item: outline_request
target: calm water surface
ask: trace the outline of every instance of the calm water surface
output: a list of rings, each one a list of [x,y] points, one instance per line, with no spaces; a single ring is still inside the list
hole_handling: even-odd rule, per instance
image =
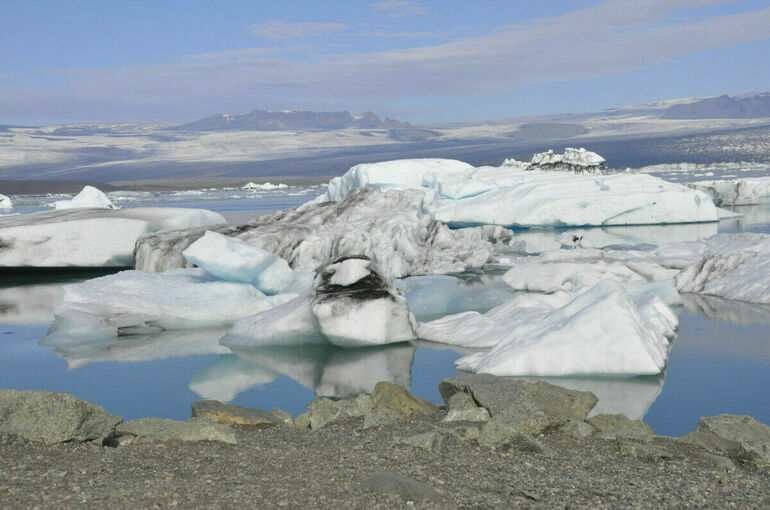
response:
[[[41,346],[37,343],[45,336],[64,284],[101,275],[78,273],[40,276],[0,274],[0,388],[67,391],[130,419],[153,415],[183,420],[190,416],[190,403],[205,397],[263,409],[279,407],[295,414],[305,411],[306,405],[318,395],[344,397],[370,390],[378,380],[390,380],[410,387],[413,393],[440,403],[437,385],[442,378],[455,374],[454,361],[466,353],[429,343],[402,344],[372,349],[307,348],[263,348],[233,353],[217,343],[226,329],[167,332],[159,336],[115,340],[74,348]],[[569,387],[593,391],[601,399],[596,412],[622,412],[633,418],[643,418],[658,434],[678,436],[696,428],[698,417],[726,412],[751,415],[770,424],[770,307],[685,295],[685,305],[679,313],[680,328],[665,375],[624,379],[552,378],[546,380]],[[230,221],[245,221],[258,214],[295,206],[311,198],[318,190],[297,194],[275,193],[259,198],[217,197],[145,200],[134,205],[203,207],[221,212]],[[770,204],[737,208],[744,218],[719,223],[719,232],[752,231],[770,233]]]

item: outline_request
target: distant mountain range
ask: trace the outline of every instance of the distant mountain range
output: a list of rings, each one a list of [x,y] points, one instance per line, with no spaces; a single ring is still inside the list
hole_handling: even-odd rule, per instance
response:
[[[770,94],[759,94],[752,97],[738,98],[733,98],[726,95],[700,100],[691,103],[671,105],[661,118],[665,119],[698,119],[721,118],[725,119],[732,118],[738,119],[751,118],[761,118],[770,117]]]
[[[300,130],[331,130],[351,128],[372,129],[386,129],[410,128],[414,126],[387,117],[383,120],[373,113],[369,111],[359,115],[352,115],[349,111],[329,112],[321,112],[298,110],[293,110],[276,112],[260,110],[255,110],[248,113],[238,114],[217,114],[186,124],[176,126],[170,129],[188,131],[242,131],[246,130],[267,131]]]

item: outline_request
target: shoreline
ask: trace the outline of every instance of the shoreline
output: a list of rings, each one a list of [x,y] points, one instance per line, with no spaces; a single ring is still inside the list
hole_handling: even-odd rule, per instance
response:
[[[658,436],[621,415],[601,415],[584,419],[594,400],[593,394],[560,389],[545,383],[509,383],[487,376],[462,375],[443,380],[440,386],[447,405],[435,406],[390,383],[379,383],[372,394],[340,401],[321,398],[310,404],[308,412],[293,419],[277,409],[269,413],[206,401],[193,404],[193,418],[185,422],[145,419],[118,425],[115,440],[77,441],[49,444],[0,433],[0,495],[6,504],[16,507],[183,507],[231,508],[237,506],[308,508],[557,508],[612,508],[709,507],[766,508],[769,503],[770,467],[765,457],[752,456],[752,448],[766,446],[770,429],[760,423],[759,434],[736,441],[713,420],[678,439]],[[739,420],[728,428],[738,429],[748,418],[722,414],[717,420]],[[187,433],[169,433],[175,427],[187,427]]]

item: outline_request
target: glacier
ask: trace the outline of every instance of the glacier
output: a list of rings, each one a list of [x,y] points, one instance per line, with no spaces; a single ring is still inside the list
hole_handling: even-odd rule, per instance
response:
[[[79,193],[70,200],[55,201],[52,205],[55,210],[60,210],[82,208],[109,209],[118,209],[102,191],[92,186],[85,186]]]
[[[225,219],[217,213],[200,209],[150,207],[118,210],[102,209],[73,209],[41,212],[4,217],[0,217],[0,267],[131,267],[134,261],[134,250],[137,239],[150,233],[200,226],[207,226],[224,223]]]

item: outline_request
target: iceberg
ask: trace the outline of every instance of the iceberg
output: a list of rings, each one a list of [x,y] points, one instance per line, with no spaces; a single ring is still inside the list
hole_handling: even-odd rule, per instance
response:
[[[338,259],[317,276],[315,295],[311,303],[311,310],[323,335],[333,344],[343,347],[355,347],[377,345],[407,341],[415,339],[416,322],[407,305],[407,301],[383,275],[377,266],[369,259],[364,256]]]
[[[288,188],[288,185],[282,183],[274,184],[267,182],[261,184],[257,184],[253,182],[249,182],[240,189],[246,190],[269,191],[279,189],[284,189]]]
[[[770,176],[760,177],[723,180],[718,180],[698,181],[687,183],[688,186],[694,189],[702,191],[710,195],[716,205],[724,206],[752,205],[770,201]]]
[[[200,269],[180,269],[160,274],[137,271],[126,271],[76,284],[65,286],[62,301],[54,310],[55,320],[47,336],[41,343],[45,345],[61,345],[67,343],[81,343],[127,336],[154,334],[167,330],[201,328],[230,325],[238,319],[282,304],[294,298],[296,294],[281,294],[268,297],[251,284],[222,281]]]
[[[454,226],[495,225],[520,228],[585,226],[632,225],[714,222],[719,220],[717,209],[708,194],[645,174],[595,175],[545,169],[558,166],[553,157],[545,155],[540,164],[524,169],[510,165],[498,167],[473,167],[460,161],[435,159],[401,160],[357,165],[329,182],[327,191],[316,199],[315,203],[342,200],[355,189],[366,187],[385,189],[414,189],[423,191],[425,199],[423,206],[435,219]],[[594,157],[581,153],[576,160],[594,161]]]
[[[145,236],[137,243],[135,268],[147,271],[160,271],[193,265],[182,256],[184,250],[209,230],[238,239],[281,257],[296,271],[314,271],[330,264],[339,257],[360,254],[370,257],[389,277],[396,278],[419,274],[462,272],[467,269],[480,267],[493,258],[494,241],[511,238],[512,232],[498,227],[451,230],[422,209],[423,193],[413,190],[383,192],[372,188],[363,188],[352,193],[343,201],[310,204],[254,219],[245,225],[190,229]]]
[[[521,314],[513,314],[507,333],[489,352],[475,353],[457,360],[457,369],[502,376],[635,375],[655,375],[662,371],[667,360],[669,343],[666,334],[675,331],[677,317],[658,299],[652,299],[638,307],[617,282],[603,281],[563,305],[532,320],[521,320]]]
[[[55,210],[60,210],[82,208],[107,209],[119,209],[109,199],[105,194],[98,189],[92,186],[85,186],[77,195],[70,200],[55,201],[52,205]]]
[[[281,305],[238,320],[226,335],[221,339],[220,343],[230,348],[246,348],[261,345],[283,346],[317,344],[329,345],[328,340],[321,334],[319,326],[311,309],[311,298],[306,296],[299,296]]]
[[[595,153],[582,148],[578,149],[572,148],[565,148],[564,154],[558,154],[551,150],[544,152],[534,154],[532,158],[528,169],[552,170],[569,171],[576,173],[601,174],[601,170],[608,168],[605,159]]]
[[[679,291],[714,296],[753,303],[770,304],[770,234],[741,233],[739,234],[721,234],[710,238],[703,242],[705,249],[703,256],[676,275],[676,284]]]
[[[0,267],[129,267],[133,265],[135,244],[138,239],[147,234],[190,227],[207,226],[224,223],[225,219],[217,213],[200,209],[168,208],[137,208],[120,210],[96,209],[74,209],[33,213],[0,218]]]
[[[13,205],[11,199],[7,196],[0,194],[0,210],[5,210],[12,209]]]
[[[295,293],[306,292],[310,290],[315,274],[311,272],[298,272],[291,269],[286,261],[268,251],[240,240],[207,230],[203,237],[191,244],[182,254],[190,262],[223,280],[250,283],[266,294],[271,295],[282,293]]]

